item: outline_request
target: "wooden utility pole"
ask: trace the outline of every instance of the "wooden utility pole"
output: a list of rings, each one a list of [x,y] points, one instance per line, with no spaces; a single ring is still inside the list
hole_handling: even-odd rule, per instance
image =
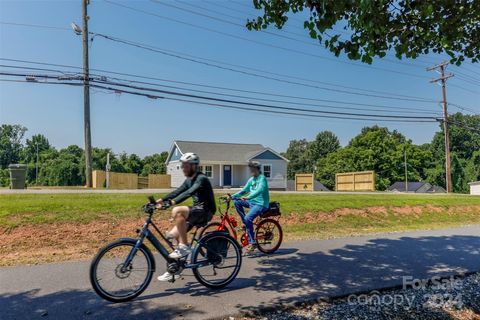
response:
[[[88,49],[89,43],[88,22],[89,18],[87,12],[87,7],[89,3],[89,0],[82,0],[82,5],[83,27],[82,31],[83,45],[83,49],[84,93],[84,131],[85,153],[85,164],[86,186],[88,188],[92,187],[92,159],[91,136],[90,113],[90,103],[89,80],[89,60]]]
[[[443,116],[444,132],[445,154],[446,183],[446,188],[448,193],[452,192],[451,162],[450,157],[449,132],[448,113],[447,109],[446,86],[446,79],[454,76],[453,72],[445,76],[446,67],[449,62],[445,61],[442,63],[426,69],[430,71],[439,69],[439,73],[441,74],[441,77],[434,79],[430,81],[432,83],[441,81],[442,91]]]

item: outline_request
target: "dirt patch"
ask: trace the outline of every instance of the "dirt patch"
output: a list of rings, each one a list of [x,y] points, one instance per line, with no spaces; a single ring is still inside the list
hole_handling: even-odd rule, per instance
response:
[[[139,218],[137,219],[125,219],[121,221],[97,221],[85,224],[59,223],[21,226],[13,229],[6,229],[0,230],[0,266],[6,266],[20,264],[36,264],[55,261],[89,259],[96,253],[99,248],[114,239],[122,237],[136,237],[136,229],[141,228],[143,224],[143,219]],[[168,227],[169,223],[165,221],[156,222],[162,231]]]
[[[317,222],[331,222],[346,216],[355,216],[365,218],[372,216],[382,216],[386,217],[391,214],[395,216],[409,216],[413,218],[419,218],[422,214],[439,213],[443,213],[447,212],[449,215],[462,214],[462,213],[467,214],[480,213],[480,206],[462,206],[452,207],[447,210],[438,206],[426,205],[424,206],[415,206],[395,207],[377,206],[360,209],[344,208],[335,210],[332,212],[309,212],[302,215],[294,212],[287,216],[282,216],[282,224],[289,225],[314,223]]]
[[[112,240],[121,237],[136,237],[136,229],[142,228],[143,218],[139,217],[112,221],[106,217],[89,223],[59,223],[21,226],[12,229],[0,228],[0,266],[9,266],[21,264],[35,264],[58,261],[91,259],[100,247]],[[331,212],[309,212],[304,214],[292,213],[282,216],[280,221],[282,225],[292,225],[322,223],[329,223],[346,216],[355,216],[363,218],[378,217],[388,219],[389,215],[400,216],[409,216],[414,219],[418,218],[425,214],[433,213],[454,215],[465,214],[467,218],[473,214],[480,214],[480,206],[458,206],[447,209],[439,206],[426,205],[424,206],[389,207],[382,206],[369,207],[362,209],[352,209],[344,208],[335,210]],[[164,219],[157,219],[156,223],[162,231],[169,227],[170,223]],[[359,230],[359,234],[362,234],[375,231],[375,225],[368,229]]]

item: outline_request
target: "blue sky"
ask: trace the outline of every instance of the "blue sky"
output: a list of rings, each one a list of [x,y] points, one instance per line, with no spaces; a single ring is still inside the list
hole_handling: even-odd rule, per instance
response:
[[[94,147],[112,147],[115,152],[123,151],[145,155],[168,149],[173,139],[254,143],[260,143],[283,152],[291,139],[312,138],[321,130],[330,130],[337,133],[343,146],[365,126],[375,124],[375,121],[359,121],[305,118],[220,109],[201,105],[93,91],[91,97],[92,137]],[[348,86],[440,100],[441,94],[439,86],[428,82],[438,74],[426,72],[424,66],[442,61],[441,57],[430,56],[414,61],[393,62],[376,60],[373,66],[411,74],[417,77],[365,67],[342,63],[346,58],[338,58],[338,62],[294,53],[241,40],[121,8],[103,1],[93,1],[89,7],[90,31],[106,34],[153,45],[157,47],[264,70]],[[226,71],[127,46],[96,37],[90,47],[90,67],[95,68],[196,83],[314,98],[422,109],[427,110],[440,109],[439,105],[417,102],[399,101],[345,94],[278,82]],[[81,88],[37,84],[0,82],[0,123],[20,123],[29,129],[27,136],[38,133],[46,135],[54,146],[63,147],[73,144],[83,145],[83,92]],[[69,30],[45,29],[0,24],[0,57],[81,66],[82,60],[81,38]],[[44,25],[69,28],[71,21],[81,24],[81,1],[2,1],[0,3],[0,21]],[[332,58],[327,49],[244,29],[149,1],[131,1],[122,3],[142,10],[258,41]],[[201,2],[186,0],[176,5],[189,9],[197,5],[197,12],[218,16],[217,12],[202,11],[198,6],[238,17],[254,17],[250,2],[213,1]],[[448,101],[480,111],[478,88],[455,77],[449,80]],[[427,143],[438,128],[438,124],[378,123],[400,131],[416,143]],[[287,36],[314,43],[301,28],[301,22],[292,19],[287,26],[287,31],[306,34]],[[460,68],[450,67],[449,71],[458,72],[480,78],[480,66],[467,64]],[[222,17],[238,23],[245,21]],[[1,64],[16,64],[1,60]],[[272,29],[275,34],[285,34]]]

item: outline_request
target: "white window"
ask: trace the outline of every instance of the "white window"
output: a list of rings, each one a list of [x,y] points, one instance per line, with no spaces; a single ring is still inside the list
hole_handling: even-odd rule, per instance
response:
[[[207,165],[205,166],[201,166],[199,167],[201,172],[203,172],[207,177],[212,178],[213,176],[213,167],[211,165]]]
[[[266,164],[264,165],[263,166],[263,170],[262,170],[265,177],[267,178],[271,178],[272,170],[272,166],[268,164],[268,165]]]

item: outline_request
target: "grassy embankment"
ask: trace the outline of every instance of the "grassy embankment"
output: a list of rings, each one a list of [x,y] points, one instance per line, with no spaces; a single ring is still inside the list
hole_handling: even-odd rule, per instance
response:
[[[6,265],[75,259],[79,259],[91,256],[100,245],[113,238],[121,236],[135,236],[134,231],[137,226],[141,226],[143,216],[139,207],[147,200],[145,194],[6,194],[0,196],[0,265]],[[440,228],[480,223],[480,197],[460,195],[345,194],[287,194],[275,193],[270,196],[281,203],[283,214],[281,220],[287,240],[297,239],[326,238],[382,232]],[[168,212],[159,214],[158,219],[163,229],[168,226]]]

